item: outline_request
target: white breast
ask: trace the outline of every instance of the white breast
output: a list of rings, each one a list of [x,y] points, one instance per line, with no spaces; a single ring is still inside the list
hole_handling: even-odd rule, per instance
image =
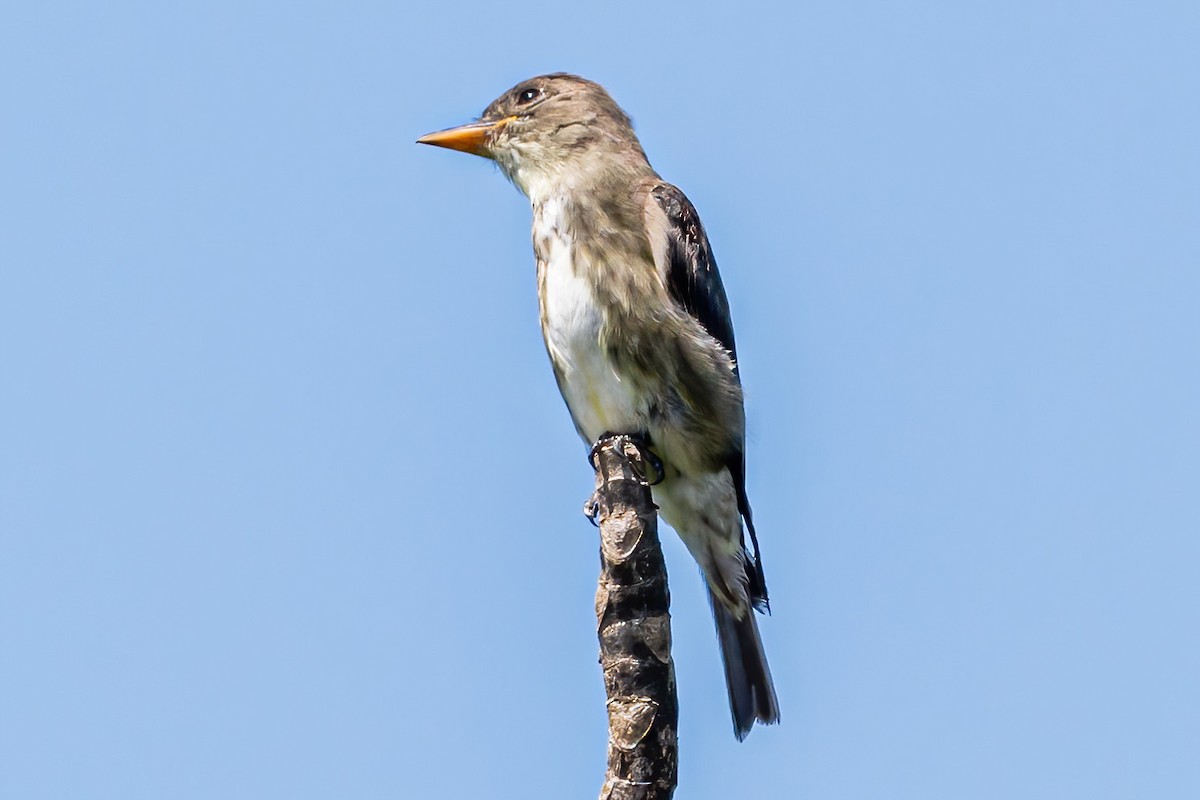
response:
[[[539,244],[540,300],[542,305],[543,331],[550,356],[562,376],[562,393],[577,425],[590,443],[606,432],[635,432],[645,427],[643,407],[629,383],[622,380],[605,357],[599,342],[603,320],[588,278],[588,263],[576,263],[577,251],[563,220],[563,203],[552,197],[535,209],[533,236]]]

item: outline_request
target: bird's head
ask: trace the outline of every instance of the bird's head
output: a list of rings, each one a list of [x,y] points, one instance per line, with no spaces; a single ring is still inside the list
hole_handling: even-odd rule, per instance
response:
[[[558,73],[531,78],[514,86],[491,103],[476,122],[423,136],[417,142],[453,149],[489,158],[530,198],[542,193],[548,186],[590,180],[594,173],[615,167],[648,169],[646,158],[627,115],[599,84],[573,75]]]

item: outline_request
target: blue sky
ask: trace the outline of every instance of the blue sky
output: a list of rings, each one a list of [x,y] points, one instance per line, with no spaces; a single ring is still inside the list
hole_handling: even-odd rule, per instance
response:
[[[784,723],[734,741],[702,585],[680,544],[668,535],[681,715],[681,797],[932,798],[1190,797],[1200,795],[1200,421],[1200,55],[1200,11],[1194,3],[1060,3],[584,4],[40,3],[10,4],[0,15],[0,791],[5,798],[592,797],[603,773],[605,723],[592,613],[597,537],[579,512],[592,481],[539,342],[527,202],[485,161],[412,144],[420,134],[468,120],[517,80],[562,69],[602,81],[633,117],[655,168],[689,194],[705,220],[733,307],[748,401],[750,479],[775,613],[763,626]]]

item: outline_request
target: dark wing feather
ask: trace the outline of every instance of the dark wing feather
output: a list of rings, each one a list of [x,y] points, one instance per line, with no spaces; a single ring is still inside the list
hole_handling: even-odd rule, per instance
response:
[[[652,191],[653,198],[667,217],[666,283],[669,293],[709,334],[728,350],[733,359],[736,373],[737,360],[732,321],[728,301],[709,242],[694,206],[679,189],[669,184],[660,183]],[[745,485],[745,455],[744,444],[725,459],[736,489],[739,509],[750,535],[753,551],[752,567],[748,570],[749,590],[753,605],[760,610],[770,610],[757,538]]]
[[[730,311],[725,291],[707,238],[696,210],[681,190],[664,182],[652,190],[653,197],[667,217],[667,287],[672,297],[684,307],[702,326],[707,332],[727,349],[734,358],[736,369],[736,351]]]

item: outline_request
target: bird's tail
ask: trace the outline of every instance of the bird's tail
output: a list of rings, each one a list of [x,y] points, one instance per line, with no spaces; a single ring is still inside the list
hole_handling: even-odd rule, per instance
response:
[[[749,607],[739,620],[730,609],[712,595],[711,589],[709,595],[721,651],[735,732],[739,741],[744,739],[756,721],[766,724],[779,722],[779,706],[754,613]]]

